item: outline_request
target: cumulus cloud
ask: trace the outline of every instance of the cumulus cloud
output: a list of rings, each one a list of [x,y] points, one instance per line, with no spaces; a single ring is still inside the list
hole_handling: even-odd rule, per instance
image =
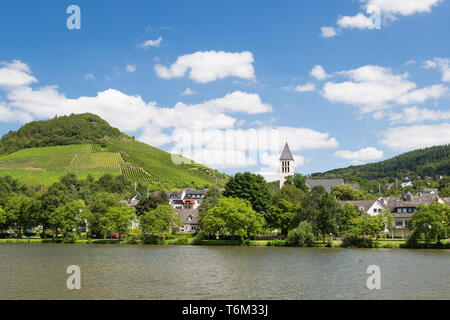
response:
[[[446,111],[425,109],[421,109],[415,106],[411,107],[404,107],[401,113],[392,113],[389,117],[389,121],[393,124],[404,123],[402,124],[420,123],[426,121],[431,121],[446,120],[450,119],[450,111]]]
[[[423,125],[405,126],[390,128],[385,132],[381,133],[380,138],[381,143],[396,151],[404,152],[416,149],[429,147],[437,145],[450,144],[450,123],[442,123],[444,124],[432,125]]]
[[[4,62],[0,62],[0,87],[14,87],[28,85],[37,82],[37,79],[32,76],[28,65],[24,63],[19,60],[13,60],[13,62],[11,63]]]
[[[380,28],[382,21],[387,22],[395,20],[400,16],[407,16],[419,13],[426,13],[431,12],[432,8],[445,0],[360,0],[363,4],[360,12],[353,16],[342,16],[338,18],[337,25],[341,28],[371,29]]]
[[[187,73],[189,78],[197,82],[205,83],[228,77],[237,77],[247,79],[254,79],[253,58],[253,54],[247,51],[234,53],[221,51],[199,51],[192,54],[188,54],[178,57],[175,63],[173,63],[169,68],[159,64],[155,66],[155,71],[158,76],[165,79],[177,78],[182,77]]]
[[[341,102],[358,107],[361,113],[376,112],[396,105],[406,105],[416,103],[421,103],[432,98],[437,99],[445,95],[448,91],[447,87],[440,85],[435,85],[419,89],[415,83],[409,80],[409,73],[399,74],[395,74],[388,68],[372,65],[368,65],[356,69],[345,71],[341,71],[336,74],[349,78],[349,81],[339,82],[327,82],[324,87],[322,93],[325,98],[333,102]]]
[[[155,47],[159,47],[163,39],[162,37],[157,38],[159,39],[153,40],[148,40],[138,45],[138,46],[142,48]]]
[[[310,75],[317,79],[318,80],[323,80],[329,77],[330,77],[326,72],[322,66],[321,65],[317,65],[313,67],[310,73]]]
[[[314,91],[315,89],[315,85],[311,83],[308,83],[304,85],[297,85],[294,89],[294,91],[301,92],[305,92]]]
[[[450,59],[446,58],[436,58],[432,60],[428,60],[424,62],[423,67],[427,69],[436,69],[440,71],[442,75],[442,81],[446,82],[450,82]]]
[[[136,70],[136,65],[127,65],[125,69],[126,71],[126,72],[130,73],[134,73]]]
[[[372,147],[367,147],[369,148],[364,148],[357,151],[349,151],[343,150],[335,152],[334,155],[335,157],[339,157],[344,159],[351,160],[353,164],[359,164],[364,162],[365,161],[374,160],[378,160],[383,158],[383,151],[377,149]]]
[[[333,27],[326,27],[326,26],[321,28],[321,36],[325,38],[329,38],[334,37],[337,35],[336,29]]]
[[[195,93],[192,89],[188,88],[186,88],[181,95],[182,95],[186,96],[195,94]]]
[[[84,78],[86,81],[91,80],[95,80],[95,76],[91,73],[86,73],[88,74],[84,74]]]

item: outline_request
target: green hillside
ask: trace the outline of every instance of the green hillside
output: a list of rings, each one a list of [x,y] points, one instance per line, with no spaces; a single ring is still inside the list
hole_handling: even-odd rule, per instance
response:
[[[389,177],[399,178],[403,178],[407,176],[428,176],[433,177],[441,175],[446,176],[450,175],[450,145],[445,145],[441,146],[436,146],[428,148],[416,150],[402,154],[390,159],[384,161],[362,165],[328,171],[324,173],[318,173],[312,174],[313,177],[334,178],[346,178],[350,179],[356,177],[372,180]]]
[[[138,182],[153,189],[168,189],[186,187],[201,187],[215,183],[216,179],[219,185],[223,185],[227,177],[217,171],[187,160],[182,164],[176,164],[172,161],[171,154],[135,140],[112,127],[96,115],[88,114],[81,114],[41,121],[32,122],[25,125],[17,131],[6,134],[0,141],[0,176],[8,175],[30,185],[49,185],[55,182],[62,176],[68,173],[75,173],[80,178],[85,178],[89,175],[96,178],[108,173],[115,175],[124,175],[131,183]]]

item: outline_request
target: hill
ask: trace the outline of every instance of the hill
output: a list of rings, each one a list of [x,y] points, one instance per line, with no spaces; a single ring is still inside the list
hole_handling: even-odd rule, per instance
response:
[[[317,173],[310,175],[314,178],[340,178],[351,179],[355,177],[363,178],[368,180],[372,180],[391,177],[396,178],[403,178],[407,176],[428,176],[433,177],[441,175],[446,176],[450,175],[450,145],[444,145],[411,151],[397,156],[393,158],[379,162],[355,166],[351,166],[346,168],[336,169],[322,173]]]
[[[89,175],[97,178],[107,173],[115,175],[123,175],[132,183],[137,182],[149,187],[153,190],[187,187],[200,187],[213,184],[217,181],[219,185],[223,185],[227,176],[207,167],[186,159],[184,164],[176,164],[172,161],[171,154],[138,141],[114,128],[98,116],[91,114],[80,114],[55,118],[45,121],[36,121],[26,124],[17,131],[13,131],[3,136],[0,142],[0,176],[9,175],[18,180],[32,185],[48,185],[55,182],[62,176],[68,173],[74,173],[81,178],[85,178]]]

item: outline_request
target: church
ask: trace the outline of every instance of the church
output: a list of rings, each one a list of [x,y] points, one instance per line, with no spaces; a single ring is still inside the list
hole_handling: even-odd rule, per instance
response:
[[[282,188],[288,176],[293,176],[294,174],[294,159],[287,143],[287,141],[280,156],[280,189]]]

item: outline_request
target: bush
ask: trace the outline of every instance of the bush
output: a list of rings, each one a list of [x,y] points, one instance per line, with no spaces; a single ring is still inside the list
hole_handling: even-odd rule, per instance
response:
[[[142,231],[141,233],[140,229],[133,229],[129,234],[127,241],[127,243],[132,244],[138,244],[140,240],[142,237]]]
[[[313,231],[312,226],[309,222],[305,221],[303,221],[294,229],[290,231],[289,231],[287,239],[288,244],[292,246],[311,246],[313,243],[314,239],[314,235]]]
[[[69,232],[65,234],[64,233],[64,237],[63,242],[66,243],[76,243],[76,242],[78,238],[77,234],[74,232]]]
[[[342,242],[342,247],[346,247],[365,248],[372,248],[373,246],[372,239],[368,238],[363,238],[356,236],[352,235],[348,235],[343,237]]]
[[[284,240],[272,240],[267,242],[267,246],[286,246],[287,244],[288,243]]]
[[[189,244],[189,240],[186,238],[180,238],[176,239],[173,243],[173,244],[178,245],[187,245]]]
[[[144,235],[144,236],[143,240],[144,244],[160,244],[161,242],[161,241],[158,235]]]

